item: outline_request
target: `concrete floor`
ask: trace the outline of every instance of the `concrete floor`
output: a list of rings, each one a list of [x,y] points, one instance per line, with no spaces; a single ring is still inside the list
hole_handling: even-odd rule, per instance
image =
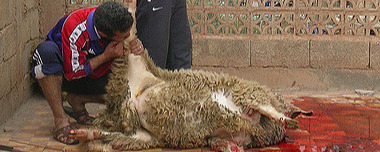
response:
[[[280,143],[270,147],[245,150],[248,151],[344,151],[380,151],[380,95],[376,94],[373,96],[362,96],[352,93],[339,93],[335,92],[319,93],[292,92],[290,93],[279,93],[286,99],[295,105],[307,110],[314,110],[314,115],[310,117],[300,117],[296,119],[300,122],[300,129],[288,129],[284,140]],[[79,151],[76,146],[71,146],[60,143],[53,139],[51,132],[54,127],[53,123],[52,114],[44,97],[40,95],[35,95],[29,100],[4,124],[0,128],[0,145],[5,145],[21,151],[41,151],[45,152],[52,151]],[[96,115],[96,113],[104,109],[104,105],[90,104],[87,107],[91,115]],[[144,150],[147,151],[182,151],[170,149],[160,148],[156,149]],[[182,150],[183,151],[211,151],[211,148],[196,148],[198,149]]]

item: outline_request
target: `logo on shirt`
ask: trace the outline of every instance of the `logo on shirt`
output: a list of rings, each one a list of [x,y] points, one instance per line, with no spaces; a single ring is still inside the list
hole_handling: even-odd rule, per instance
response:
[[[88,51],[89,54],[96,55],[93,49],[91,47]]]
[[[152,9],[153,11],[157,11],[163,9],[162,5],[161,7],[153,7]]]

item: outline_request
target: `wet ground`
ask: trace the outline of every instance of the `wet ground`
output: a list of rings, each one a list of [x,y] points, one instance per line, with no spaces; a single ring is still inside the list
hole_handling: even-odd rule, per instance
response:
[[[380,151],[380,95],[376,94],[373,96],[362,96],[352,93],[305,93],[294,92],[290,93],[280,93],[285,99],[305,110],[314,110],[314,116],[303,116],[296,119],[300,122],[300,129],[287,129],[285,139],[279,144],[264,148],[250,149],[245,151],[255,151],[276,152],[284,151],[288,152],[299,151],[315,152],[352,151],[363,151],[367,152]],[[12,147],[17,150],[22,151],[78,151],[77,146],[70,146],[62,144],[54,140],[51,134],[53,127],[53,123],[52,114],[45,99],[40,96],[34,96],[20,108],[18,112],[2,126],[0,126],[0,145],[4,145]],[[89,112],[94,115],[105,107],[102,105],[92,104],[88,106]],[[183,151],[213,151],[209,148],[199,148],[197,149],[182,150]],[[181,151],[181,150],[165,149],[151,149],[145,151]]]

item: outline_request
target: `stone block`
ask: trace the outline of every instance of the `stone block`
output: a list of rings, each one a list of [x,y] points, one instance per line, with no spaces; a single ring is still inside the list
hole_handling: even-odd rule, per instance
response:
[[[4,51],[4,55],[3,57],[5,61],[10,59],[10,58],[16,54],[18,46],[17,45],[17,37],[16,32],[17,34],[16,28],[16,24],[13,23],[4,28],[2,33],[3,33],[4,46],[2,51]]]
[[[215,66],[236,67],[245,67],[250,65],[249,39],[232,39],[210,38],[198,38],[193,40],[193,58],[192,63],[196,66]]]
[[[6,49],[4,48],[6,47],[5,43],[6,37],[4,35],[4,30],[0,30],[0,63],[2,63],[4,59],[4,54]]]
[[[257,39],[251,40],[251,66],[275,67],[287,67],[292,68],[309,67],[309,41],[307,40],[294,39],[284,38],[272,38],[270,39]]]
[[[13,68],[9,71],[8,71],[10,75],[10,88],[12,88],[18,86],[21,82],[23,78],[23,70],[22,72],[23,67],[22,66],[21,53],[17,53],[16,55],[6,62],[10,62],[10,64],[12,67]]]
[[[39,5],[38,4],[37,0],[24,0],[24,5],[26,9],[27,10],[31,10],[29,9],[35,8]]]
[[[21,26],[24,28],[26,28],[23,32],[22,34],[26,34],[24,38],[21,34],[20,36],[22,36],[22,39],[24,43],[29,40],[32,39],[38,38],[40,36],[39,27],[39,14],[37,9],[34,9],[27,12],[23,15],[23,21]],[[25,23],[27,24],[24,24]]]
[[[29,12],[30,15],[28,17],[30,18],[28,18],[30,25],[30,33],[31,39],[34,39],[39,37],[40,36],[39,21],[39,14],[37,9],[34,9]]]
[[[376,41],[371,41],[370,44],[370,68],[379,70],[380,68],[380,42]]]
[[[17,29],[17,33],[19,37],[19,43],[21,44],[26,43],[29,39],[30,41],[31,35],[31,31],[30,33],[31,29],[30,22],[29,16],[30,18],[30,13],[26,13],[25,15],[22,15],[21,19],[22,21],[18,23]]]
[[[26,98],[23,98],[23,96],[20,96],[22,89],[19,89],[23,87],[22,86],[17,86],[13,88],[12,88],[10,93],[9,94],[9,100],[11,104],[11,111],[13,112],[17,111],[17,110],[20,106],[23,101],[26,101]],[[20,82],[21,84],[21,81]]]
[[[0,125],[2,125],[12,114],[11,101],[9,101],[9,97],[7,96],[3,96],[5,97],[0,97],[0,111],[1,109],[0,116]]]
[[[40,1],[40,19],[40,24],[41,22],[40,28],[41,34],[44,36],[48,34],[48,33],[55,25],[59,20],[62,17],[66,14],[66,10],[65,1],[63,0],[42,0],[44,1]]]
[[[9,72],[12,68],[10,62],[8,61],[6,62],[4,62],[0,63],[0,76],[1,80],[0,87],[0,98],[4,97],[10,90],[10,76]]]
[[[200,69],[220,73],[220,72],[239,77],[248,80],[256,81],[260,84],[265,85],[274,90],[279,91],[348,91],[352,92],[356,89],[375,90],[380,90],[380,76],[380,70],[343,69],[323,69],[301,68],[267,68],[253,67],[235,68],[213,67],[192,67],[192,69]]]
[[[341,69],[345,68],[350,69],[364,69],[368,68],[369,64],[369,42],[362,40],[344,39],[340,40],[336,39],[322,39],[317,40],[311,40],[310,45],[310,61],[311,67],[316,68],[336,68]]]
[[[326,80],[322,78],[325,76],[324,73],[319,70],[299,68],[291,68],[293,69],[285,68],[265,68],[255,67],[233,68],[224,68],[202,67],[191,67],[194,69],[199,69],[221,73],[225,73],[232,76],[236,76],[243,79],[248,80],[255,81],[259,83],[260,85],[264,85],[271,89],[279,91],[284,91],[284,90],[288,91],[305,90],[324,90],[328,89],[326,84]]]
[[[21,96],[23,100],[21,101],[26,101],[31,95],[32,97],[32,86],[30,74],[28,73],[29,74],[24,74],[23,77],[22,82],[21,80],[20,86],[23,86],[19,88],[20,90],[20,92],[19,96]]]
[[[15,3],[17,3],[13,0],[2,0],[0,3],[1,8],[0,11],[0,29],[2,29],[7,25],[11,24],[14,21],[16,12],[15,9]]]
[[[348,87],[351,91],[355,89],[375,90],[379,90],[380,88],[380,79],[379,74],[380,76],[380,71],[372,70],[358,70],[338,69],[325,69],[326,76],[325,76],[327,81],[330,88],[347,89]]]

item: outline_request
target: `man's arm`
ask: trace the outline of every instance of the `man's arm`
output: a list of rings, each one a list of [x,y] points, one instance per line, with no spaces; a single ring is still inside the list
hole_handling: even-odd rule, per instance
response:
[[[101,54],[89,60],[90,66],[92,70],[96,69],[104,63],[105,63],[116,57],[120,57],[122,56],[124,52],[123,47],[123,42],[119,42],[111,41],[107,46],[104,52],[104,53]],[[144,48],[140,40],[136,38],[130,42],[131,50],[132,53],[136,55],[140,55],[143,52]]]
[[[119,57],[123,55],[123,43],[121,42],[117,42],[111,41],[107,46],[104,52],[101,54],[89,60],[89,63],[92,70],[96,69],[97,68],[103,64],[107,62],[116,57]]]

